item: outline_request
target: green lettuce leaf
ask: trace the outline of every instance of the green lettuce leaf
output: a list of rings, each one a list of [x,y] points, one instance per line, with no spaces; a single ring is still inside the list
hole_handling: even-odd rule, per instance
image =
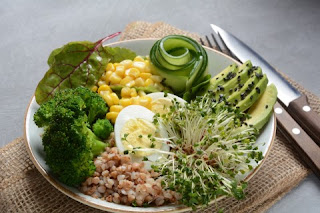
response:
[[[107,53],[110,57],[110,62],[114,63],[118,63],[126,59],[128,59],[132,60],[136,57],[136,53],[130,50],[130,49],[118,47],[111,47],[105,46],[104,48]]]
[[[61,52],[63,48],[64,47],[59,47],[61,48],[58,48],[52,51],[47,61],[48,65],[51,66],[52,66],[52,65],[54,61],[55,56]]]
[[[91,89],[97,82],[105,70],[106,66],[108,62],[120,62],[125,59],[132,59],[137,55],[132,51],[126,48],[114,47],[102,47],[102,42],[119,34],[114,34],[94,43],[89,41],[71,42],[63,46],[52,51],[47,62],[50,68],[37,86],[35,93],[36,100],[39,105],[51,99],[57,91],[69,88],[74,88],[82,86]]]
[[[50,68],[37,86],[35,94],[37,103],[41,104],[52,98],[55,92],[67,88],[75,88],[81,86],[89,88],[96,84],[99,78],[102,74],[106,66],[110,59],[102,46],[101,47],[102,42],[93,43],[88,41],[84,41],[80,42],[71,42],[65,45],[60,49],[54,50],[50,55],[48,62]]]

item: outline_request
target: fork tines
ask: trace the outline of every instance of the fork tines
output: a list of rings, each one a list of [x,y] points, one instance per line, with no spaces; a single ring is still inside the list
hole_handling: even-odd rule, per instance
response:
[[[238,60],[230,51],[223,40],[219,34],[214,35],[216,34],[211,33],[212,41],[212,43],[210,40],[208,36],[207,35],[205,36],[206,44],[202,38],[200,38],[200,43],[205,46],[207,46],[211,48],[216,49],[216,50],[224,53]],[[219,38],[216,38],[217,37]]]

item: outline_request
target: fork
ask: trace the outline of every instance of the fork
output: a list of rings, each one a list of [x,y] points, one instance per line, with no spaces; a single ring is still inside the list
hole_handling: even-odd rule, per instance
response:
[[[216,50],[220,52],[222,52],[236,60],[240,62],[241,62],[228,48],[223,40],[218,33],[216,36],[215,34],[211,33],[212,43],[207,35],[205,37],[205,41],[201,38],[200,39],[200,43],[205,46],[207,46]],[[218,41],[220,41],[221,44],[220,45]],[[217,36],[218,38],[218,39],[216,38]],[[206,41],[206,43],[204,42]],[[213,42],[213,46],[212,44]]]
[[[284,107],[277,101],[274,106],[277,123],[277,127],[280,132],[285,136],[288,141],[296,150],[302,159],[309,167],[320,180],[320,148],[311,138],[301,127],[290,115]],[[238,61],[242,64],[242,63],[227,47],[227,46],[219,34],[215,34],[211,33],[212,42],[210,41],[209,36],[206,35],[204,40],[200,37],[200,43],[204,46],[212,48],[229,56]],[[299,133],[298,134],[292,131],[290,131],[294,129],[298,129]]]

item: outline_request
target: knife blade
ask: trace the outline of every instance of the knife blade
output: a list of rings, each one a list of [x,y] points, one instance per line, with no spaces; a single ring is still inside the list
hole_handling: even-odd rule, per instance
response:
[[[256,66],[260,66],[265,74],[266,73],[270,83],[274,83],[278,90],[278,100],[287,107],[287,109],[290,114],[301,126],[316,143],[320,146],[320,116],[316,112],[312,110],[309,104],[306,96],[302,94],[297,90],[278,73],[269,63],[247,45],[243,42],[230,33],[215,25],[211,24],[212,29],[219,35],[224,42],[227,48],[242,62],[249,60],[251,60],[252,64]]]

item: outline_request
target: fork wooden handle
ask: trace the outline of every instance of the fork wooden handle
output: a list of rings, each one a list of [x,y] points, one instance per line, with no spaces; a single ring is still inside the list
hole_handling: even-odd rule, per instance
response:
[[[289,114],[281,105],[277,102],[274,107],[275,114],[277,119],[279,129],[281,132],[293,146],[297,151],[297,152],[301,158],[317,176],[320,180],[320,148],[310,137],[299,125]]]
[[[320,147],[320,116],[316,112],[312,110],[308,102],[307,97],[306,95],[300,95],[302,96],[295,100],[290,103],[287,109],[290,114],[300,125],[310,136]]]

